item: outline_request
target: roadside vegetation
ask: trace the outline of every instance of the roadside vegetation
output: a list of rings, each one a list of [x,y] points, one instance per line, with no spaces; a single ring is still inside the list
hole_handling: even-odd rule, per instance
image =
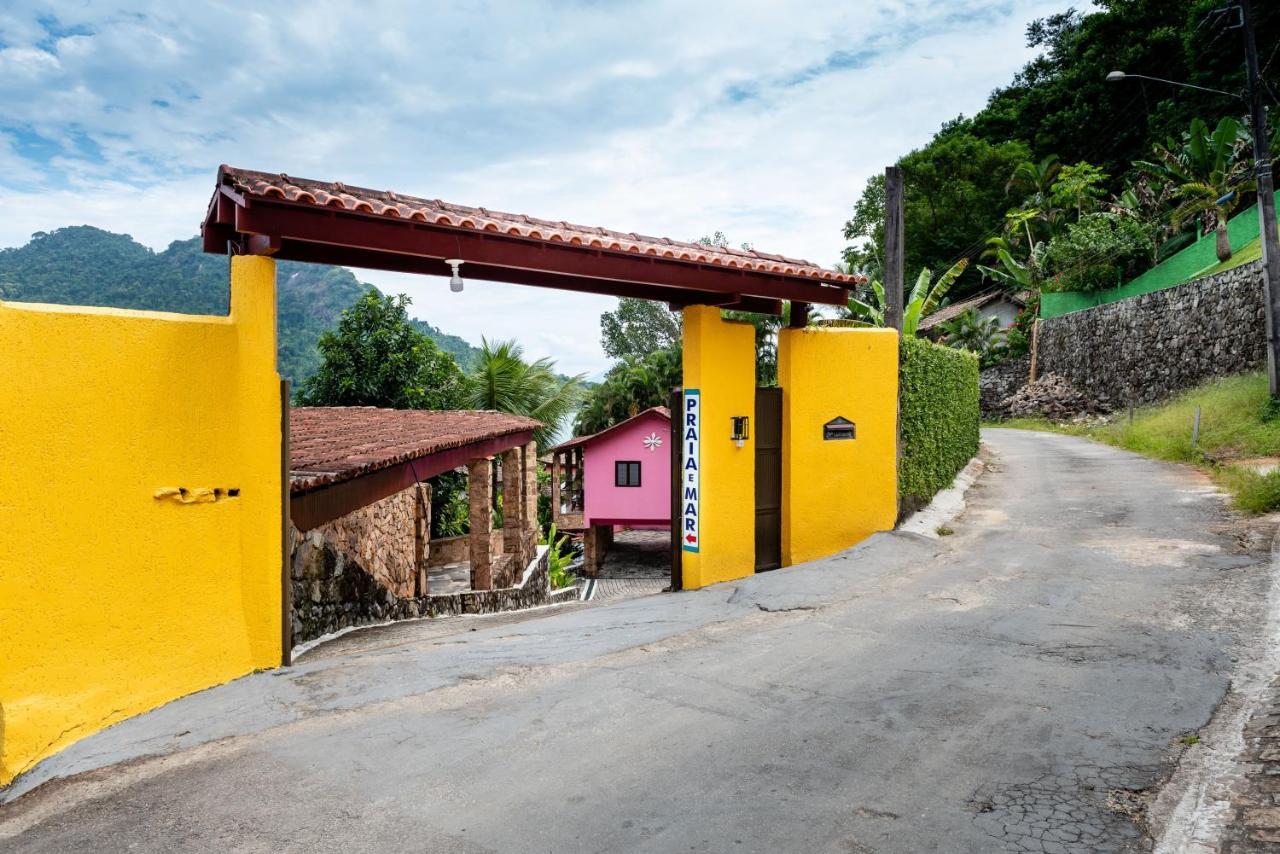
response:
[[[1131,423],[1127,412],[1117,412],[1102,420],[1058,423],[1042,419],[1018,418],[989,425],[1022,429],[1044,430],[1082,436],[1162,460],[1193,464],[1207,471],[1232,497],[1233,506],[1246,513],[1262,513],[1280,509],[1280,469],[1261,473],[1257,466],[1280,457],[1280,415],[1270,405],[1266,375],[1257,372],[1211,381],[1158,404],[1135,409]],[[1193,442],[1193,427],[1197,406],[1201,414],[1198,441]]]

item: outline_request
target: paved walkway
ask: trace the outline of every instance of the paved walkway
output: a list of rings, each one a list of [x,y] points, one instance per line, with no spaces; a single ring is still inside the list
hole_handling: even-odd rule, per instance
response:
[[[670,533],[665,530],[627,530],[616,532],[613,544],[609,550],[594,588],[593,603],[649,595],[662,592],[670,587]]]
[[[1243,854],[1247,852],[1280,851],[1280,681],[1273,682],[1263,699],[1263,703],[1251,716],[1244,730],[1245,748],[1242,758],[1244,765],[1244,779],[1238,787],[1227,823],[1229,829],[1227,844],[1222,848],[1223,854]]]
[[[1105,852],[1146,850],[1178,793],[1160,786],[1223,698],[1252,637],[1258,636],[1271,575],[1267,558],[1239,536],[1218,495],[1195,473],[1071,437],[992,430],[995,457],[949,537],[931,541],[907,534],[880,535],[834,558],[697,591],[498,618],[450,633],[431,621],[354,635],[302,657],[294,668],[257,674],[185,699],[81,741],[23,783],[133,759],[33,793],[0,810],[0,849],[26,852],[103,851],[778,852]]]

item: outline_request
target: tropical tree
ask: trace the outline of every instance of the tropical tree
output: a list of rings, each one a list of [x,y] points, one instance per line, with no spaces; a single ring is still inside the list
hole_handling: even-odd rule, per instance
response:
[[[1180,202],[1170,218],[1176,231],[1194,218],[1200,218],[1203,235],[1213,229],[1216,233],[1216,254],[1220,261],[1227,261],[1232,255],[1226,221],[1239,204],[1244,193],[1256,191],[1256,183],[1250,176],[1253,161],[1249,155],[1249,136],[1241,122],[1232,117],[1224,117],[1211,133],[1203,120],[1195,118],[1179,144],[1169,138],[1164,145],[1154,145],[1154,161],[1136,161],[1135,165],[1153,177],[1170,185],[1174,198]]]
[[[1064,166],[1060,169],[1051,191],[1053,199],[1064,207],[1075,207],[1077,221],[1088,211],[1095,209],[1105,195],[1104,186],[1109,177],[1101,168],[1081,160],[1075,164]]]
[[[1172,188],[1164,182],[1154,182],[1145,173],[1129,184],[1106,205],[1106,212],[1150,225],[1151,245],[1149,262],[1152,267],[1162,260],[1163,250],[1176,233],[1165,215],[1172,193]],[[1173,242],[1171,248],[1181,248],[1180,244]]]
[[[979,139],[972,132],[972,120],[961,118],[947,123],[929,144],[902,157],[898,163],[903,172],[904,194],[905,269],[945,269],[954,258],[971,256],[1010,206],[1005,190],[1006,180],[1018,163],[1030,158],[1030,150],[1023,142]],[[844,260],[872,278],[882,278],[884,195],[883,175],[872,176],[845,226],[844,235],[853,244],[844,254]],[[967,284],[962,279],[955,291],[962,292]]]
[[[579,436],[594,433],[635,415],[647,408],[667,404],[671,390],[682,385],[682,353],[677,345],[652,352],[642,357],[630,356],[623,359],[608,372],[603,381],[586,395],[575,422],[574,432]]]
[[[968,350],[982,357],[996,346],[1001,337],[998,322],[995,317],[983,317],[971,307],[954,318],[940,325],[945,343],[954,348]]]
[[[1041,238],[1047,239],[1060,229],[1063,216],[1063,211],[1053,193],[1053,187],[1062,169],[1062,165],[1056,155],[1051,154],[1037,161],[1028,159],[1017,163],[1005,185],[1005,193],[1021,199],[1020,207],[1014,211],[1006,213],[1006,237],[1017,240],[1010,232],[1010,217],[1014,219],[1013,226],[1022,225],[1027,232],[1028,245],[1033,245],[1037,240],[1029,234],[1034,223]]]
[[[316,406],[375,406],[402,409],[456,409],[465,405],[465,377],[453,358],[439,349],[433,341],[413,326],[406,313],[411,301],[407,295],[385,296],[371,288],[341,313],[337,327],[322,333],[317,346],[322,358],[321,367],[303,384],[298,396],[302,404]]]
[[[524,360],[522,347],[513,340],[491,343],[482,337],[481,351],[475,366],[466,379],[465,400],[469,408],[504,412],[536,419],[544,425],[533,433],[535,441],[543,447],[552,441],[579,403],[584,375],[562,378],[554,372],[554,362],[545,357],[529,362]]]
[[[939,307],[948,290],[968,265],[968,259],[960,259],[933,282],[930,269],[922,269],[905,302],[903,310],[903,336],[916,335],[920,320]],[[884,286],[877,280],[872,280],[868,299],[851,298],[841,320],[844,324],[856,326],[875,327],[885,327],[885,314],[886,300]]]
[[[680,315],[658,302],[634,298],[621,298],[616,310],[601,315],[601,343],[606,356],[617,359],[632,356],[637,357],[678,344],[681,340],[682,332]]]
[[[1025,259],[1021,260],[1015,257],[1011,243],[1003,238],[995,237],[988,240],[988,248],[984,253],[984,257],[992,257],[995,261],[995,265],[978,265],[977,269],[985,280],[990,280],[1012,291],[1034,289],[1039,286],[1043,258],[1046,247],[1042,241],[1031,245]]]
[[[1032,224],[1041,218],[1043,212],[1037,207],[1025,207],[1008,211],[1005,215],[1004,232],[1004,240],[1013,245],[1022,244],[1024,238],[1026,247],[1034,247],[1037,242],[1032,232]]]
[[[1155,229],[1151,224],[1134,218],[1108,212],[1086,213],[1078,222],[1069,224],[1064,232],[1050,243],[1043,257],[1045,274],[1044,289],[1055,291],[1092,291],[1116,287],[1141,272],[1148,262],[1153,244],[1152,233]]]

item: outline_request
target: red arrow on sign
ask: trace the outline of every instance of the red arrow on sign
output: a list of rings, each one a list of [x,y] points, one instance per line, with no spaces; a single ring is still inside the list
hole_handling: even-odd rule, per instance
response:
[[[696,542],[696,536],[689,534],[691,535],[686,535],[686,541],[691,544]]]

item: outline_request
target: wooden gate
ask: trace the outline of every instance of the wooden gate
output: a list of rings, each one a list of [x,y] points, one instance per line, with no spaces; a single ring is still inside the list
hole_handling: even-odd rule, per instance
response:
[[[755,571],[760,572],[775,569],[781,566],[782,458],[782,388],[756,388],[753,431],[755,448]]]

